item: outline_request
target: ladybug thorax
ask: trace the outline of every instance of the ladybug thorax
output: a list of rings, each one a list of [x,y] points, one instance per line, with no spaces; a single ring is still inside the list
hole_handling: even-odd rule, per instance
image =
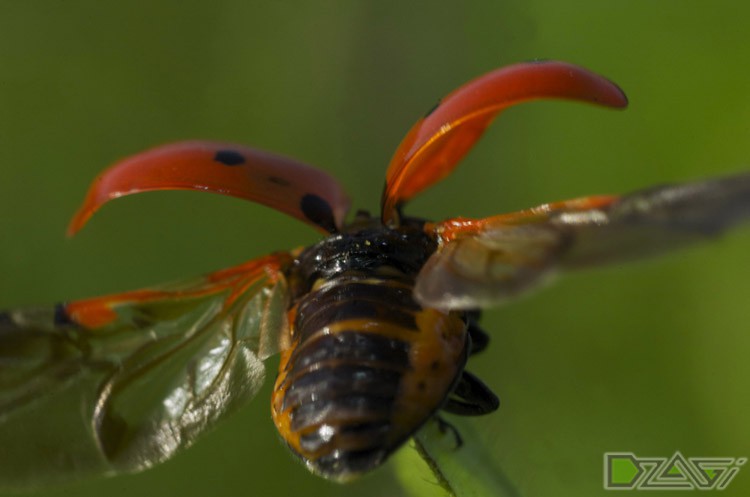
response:
[[[334,234],[303,251],[297,259],[295,265],[292,291],[295,298],[310,291],[320,280],[329,281],[343,275],[366,276],[382,274],[387,277],[413,279],[438,246],[436,240],[423,231],[423,221],[406,218],[398,228],[387,228],[381,224],[379,218],[364,218],[360,216],[351,224],[344,227],[340,233]]]

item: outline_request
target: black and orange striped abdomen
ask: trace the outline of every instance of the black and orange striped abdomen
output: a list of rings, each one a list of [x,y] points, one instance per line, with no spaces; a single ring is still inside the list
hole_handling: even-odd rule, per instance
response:
[[[279,432],[293,451],[315,472],[330,478],[342,480],[378,466],[440,408],[463,370],[466,359],[466,325],[462,315],[421,308],[412,297],[413,280],[422,261],[416,261],[414,271],[393,260],[370,261],[364,253],[354,254],[346,264],[338,261],[336,270],[318,275],[311,291],[300,296],[291,311],[293,347],[283,353],[272,400],[272,413]],[[357,249],[364,239],[368,246],[373,240],[369,237],[347,241]]]

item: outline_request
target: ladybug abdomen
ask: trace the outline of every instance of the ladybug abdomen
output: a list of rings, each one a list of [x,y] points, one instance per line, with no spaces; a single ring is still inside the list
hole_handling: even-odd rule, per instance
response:
[[[345,479],[378,466],[439,408],[451,390],[465,363],[466,351],[465,323],[460,315],[421,308],[412,297],[412,279],[403,274],[386,276],[342,275],[321,283],[297,302],[290,313],[293,319],[292,348],[283,354],[273,397],[273,416],[280,433],[290,447],[315,472],[334,479]]]

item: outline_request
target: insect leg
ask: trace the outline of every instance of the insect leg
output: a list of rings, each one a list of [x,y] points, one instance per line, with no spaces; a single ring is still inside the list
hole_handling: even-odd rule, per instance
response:
[[[455,449],[461,448],[463,444],[463,440],[459,432],[455,426],[448,422],[440,416],[434,416],[437,423],[438,430],[443,434],[444,434],[450,431],[454,438],[455,445]]]
[[[469,355],[473,355],[482,351],[486,348],[490,340],[489,336],[481,327],[478,323],[481,313],[479,310],[467,312],[466,318],[467,324],[467,330],[470,340],[471,347],[470,348]]]
[[[455,389],[442,408],[445,411],[453,414],[469,416],[483,415],[497,410],[499,406],[499,399],[494,393],[475,376],[467,371],[463,371],[462,375]]]

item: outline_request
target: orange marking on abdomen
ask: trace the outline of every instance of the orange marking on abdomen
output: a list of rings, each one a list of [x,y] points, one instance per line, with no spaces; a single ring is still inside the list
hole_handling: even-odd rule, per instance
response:
[[[340,479],[376,466],[424,423],[441,406],[462,370],[466,357],[466,326],[461,314],[419,308],[411,296],[411,289],[401,281],[396,284],[386,279],[364,278],[327,282],[302,298],[289,312],[296,317],[292,331],[293,347],[283,353],[272,400],[272,413],[279,432],[293,451],[301,457],[313,471]]]

